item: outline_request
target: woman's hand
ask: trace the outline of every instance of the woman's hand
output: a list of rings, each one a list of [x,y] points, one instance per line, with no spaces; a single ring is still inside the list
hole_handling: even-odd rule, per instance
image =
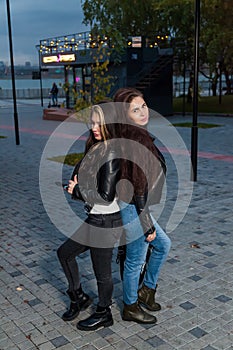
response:
[[[156,231],[155,231],[151,234],[150,234],[146,237],[146,241],[150,242],[154,240],[156,237]]]
[[[75,186],[78,182],[77,177],[77,175],[75,175],[74,178],[73,182],[72,180],[69,180],[69,181],[68,190],[67,188],[68,193],[72,194],[73,192],[73,190]]]

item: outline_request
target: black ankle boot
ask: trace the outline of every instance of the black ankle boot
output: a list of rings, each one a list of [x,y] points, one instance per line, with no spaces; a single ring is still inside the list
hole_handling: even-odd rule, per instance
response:
[[[83,291],[81,287],[81,285],[77,292],[78,301],[80,308],[81,311],[85,310],[92,302],[92,299],[85,293]]]
[[[156,317],[152,315],[149,314],[142,309],[138,303],[137,301],[136,303],[128,305],[126,304],[124,304],[122,319],[126,321],[133,321],[138,323],[147,324],[155,324],[157,321]]]
[[[80,330],[88,331],[92,331],[97,329],[101,327],[108,327],[112,325],[113,325],[113,320],[110,308],[108,307],[103,310],[104,311],[99,311],[98,306],[96,312],[87,318],[78,322],[77,327]]]
[[[71,301],[69,310],[68,310],[62,315],[62,319],[65,321],[71,321],[76,318],[81,310],[84,310],[91,304],[92,300],[88,295],[83,292],[81,287],[76,291],[71,291],[73,292],[67,291],[68,296],[69,296]]]

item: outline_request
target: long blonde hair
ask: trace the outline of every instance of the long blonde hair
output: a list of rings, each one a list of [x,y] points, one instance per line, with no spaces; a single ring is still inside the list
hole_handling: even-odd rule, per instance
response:
[[[117,118],[116,109],[113,102],[106,101],[102,101],[97,104],[92,106],[90,116],[91,119],[94,112],[95,113],[99,116],[100,123],[100,127],[101,135],[103,139],[102,141],[106,144],[107,144],[106,140],[117,138],[121,137],[120,136],[120,129],[119,124],[116,123]],[[90,128],[90,132],[86,145],[85,153],[89,150],[92,145],[97,143],[100,141],[98,141],[94,138],[94,134]]]
[[[91,113],[90,118],[92,118],[92,116],[95,112],[99,117],[100,123],[100,129],[101,135],[103,139],[103,141],[107,141],[105,140],[109,139],[109,132],[106,125],[106,122],[103,110],[100,105],[93,105],[91,109]]]

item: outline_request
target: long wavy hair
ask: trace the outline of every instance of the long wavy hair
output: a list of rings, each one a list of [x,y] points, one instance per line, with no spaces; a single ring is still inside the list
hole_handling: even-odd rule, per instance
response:
[[[89,136],[86,142],[86,145],[84,154],[86,154],[91,147],[95,144],[101,142],[105,142],[110,139],[119,138],[121,135],[120,131],[120,127],[118,123],[116,123],[117,119],[117,115],[115,107],[113,102],[106,101],[102,101],[97,104],[91,107],[90,120],[91,122],[93,114],[97,114],[99,118],[100,122],[100,130],[102,138],[102,140],[100,141],[96,140],[93,133],[92,129],[90,128],[89,132]]]
[[[143,98],[144,98],[142,92],[132,87],[125,87],[117,90],[116,94],[114,96],[114,102],[131,103],[134,98],[139,96]]]
[[[92,170],[90,162],[90,157],[86,158],[85,155],[92,155],[92,161],[91,159],[92,165],[96,160],[96,159],[100,158],[104,155],[107,150],[108,146],[108,142],[106,141],[116,138],[121,137],[119,124],[115,123],[117,119],[116,110],[113,102],[106,101],[102,101],[97,104],[92,106],[90,114],[90,122],[94,113],[99,116],[100,124],[100,129],[102,140],[96,140],[93,133],[91,126],[89,130],[89,135],[86,142],[85,146],[84,155],[82,159],[77,163],[73,171],[71,178],[73,180],[75,175],[78,175],[81,164],[87,168],[86,172],[87,171],[91,172]],[[98,152],[94,152],[94,148],[98,148]]]
[[[149,133],[146,128],[146,127],[138,125],[128,117],[128,113],[130,105],[134,98],[141,97],[144,99],[142,92],[132,87],[127,87],[123,88],[120,88],[116,93],[114,97],[114,102],[118,104],[118,113],[120,116],[122,122],[121,135],[124,139],[136,141],[139,146],[135,148],[135,143],[129,143],[122,152],[126,154],[130,154],[131,160],[123,159],[121,163],[121,170],[122,178],[127,180],[134,186],[134,193],[141,194],[145,191],[145,189],[149,190],[148,185],[148,180],[152,183],[156,181],[157,172],[154,166],[154,156],[158,157],[158,153],[156,148],[154,145]],[[150,152],[151,156],[148,156],[143,147],[139,147],[141,145],[145,146]],[[123,195],[122,199],[124,200],[124,193],[128,191],[125,186],[121,192]],[[144,171],[145,169],[150,175],[148,179]]]
[[[122,128],[121,133],[127,132],[130,125],[134,125],[138,127],[140,127],[132,121],[128,116],[128,111],[130,107],[130,104],[134,98],[139,97],[144,98],[143,93],[138,90],[132,87],[125,87],[117,90],[116,94],[114,96],[114,101],[116,104],[117,112],[122,124]]]

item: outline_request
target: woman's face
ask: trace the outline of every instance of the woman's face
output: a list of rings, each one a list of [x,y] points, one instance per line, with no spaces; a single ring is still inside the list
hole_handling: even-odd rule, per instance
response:
[[[139,96],[136,96],[131,102],[129,106],[128,115],[129,118],[136,124],[143,126],[147,124],[149,120],[149,113],[148,108],[143,98]]]
[[[91,128],[94,136],[96,140],[100,141],[102,140],[102,136],[100,126],[100,118],[98,114],[94,112],[93,113],[91,119]]]

